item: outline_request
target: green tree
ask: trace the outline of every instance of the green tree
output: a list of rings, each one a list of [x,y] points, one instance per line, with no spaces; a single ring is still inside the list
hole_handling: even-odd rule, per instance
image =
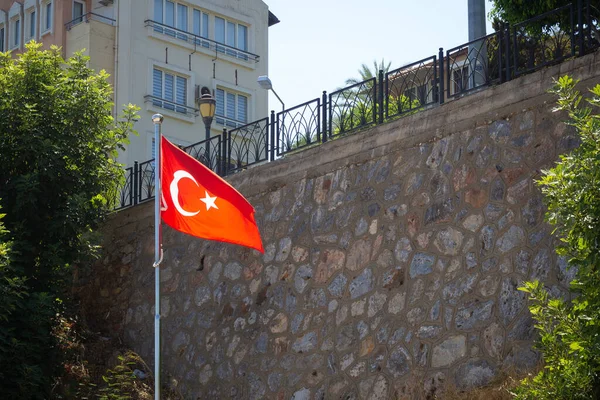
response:
[[[530,309],[540,336],[538,345],[544,356],[545,368],[533,379],[526,379],[516,391],[518,399],[600,399],[600,178],[600,116],[592,110],[600,106],[600,84],[591,90],[592,97],[586,100],[592,107],[583,105],[583,96],[574,88],[577,82],[569,77],[561,77],[552,91],[558,95],[558,105],[556,109],[566,111],[570,119],[569,124],[576,128],[582,144],[569,154],[563,155],[555,167],[545,172],[540,182],[548,207],[546,219],[554,225],[561,241],[556,253],[569,258],[569,266],[577,268],[576,277],[570,286],[577,295],[570,304],[559,298],[552,298],[539,282],[530,282],[520,289],[529,293],[531,303]]]
[[[489,16],[491,20],[497,19],[503,21],[513,24],[519,23],[560,7],[573,3],[576,7],[578,0],[529,0],[525,1],[521,0],[492,0],[493,6]],[[600,9],[600,0],[590,0],[590,5],[596,10]],[[553,18],[543,21],[547,24],[560,22]]]
[[[13,58],[7,53],[0,53],[0,175],[1,206],[6,213],[5,223],[11,235],[12,249],[10,267],[10,276],[26,285],[27,296],[23,297],[19,307],[5,316],[2,328],[13,329],[11,340],[0,342],[1,368],[5,378],[0,380],[0,391],[10,398],[47,398],[52,378],[57,372],[58,351],[51,334],[53,319],[68,296],[72,264],[84,261],[96,251],[93,231],[107,210],[108,201],[123,178],[123,169],[115,160],[118,149],[123,147],[135,121],[137,107],[129,104],[124,110],[124,116],[118,120],[112,118],[112,91],[105,72],[96,73],[86,66],[88,59],[78,54],[64,61],[58,48],[43,51],[40,44],[30,43],[23,54]],[[37,369],[29,374],[38,377],[30,391],[22,392],[16,383],[27,379],[27,375],[14,366],[20,360],[32,360]],[[15,343],[19,344],[17,359],[11,359]],[[37,321],[29,315],[39,316]]]

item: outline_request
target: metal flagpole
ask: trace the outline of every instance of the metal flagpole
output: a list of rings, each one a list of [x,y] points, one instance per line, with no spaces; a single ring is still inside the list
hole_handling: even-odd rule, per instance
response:
[[[155,343],[154,347],[155,359],[155,371],[154,375],[155,385],[155,400],[160,400],[161,387],[160,370],[161,349],[160,344],[160,271],[159,266],[162,260],[161,234],[160,230],[161,216],[161,182],[160,178],[161,166],[161,127],[164,117],[160,114],[153,114],[152,119],[155,130],[155,162],[154,164],[155,184],[155,260],[153,266],[155,269],[155,328],[154,333]]]

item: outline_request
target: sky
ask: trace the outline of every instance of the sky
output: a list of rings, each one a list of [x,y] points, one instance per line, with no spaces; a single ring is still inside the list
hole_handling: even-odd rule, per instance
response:
[[[372,68],[373,60],[391,62],[391,70],[438,53],[439,48],[450,49],[468,41],[468,27],[467,0],[271,0],[263,0],[281,22],[269,28],[269,56],[268,75],[272,82],[273,88],[288,108],[321,96],[323,90],[332,91],[345,86],[345,79],[359,76],[358,71],[363,62]],[[281,105],[274,95],[269,93],[269,109],[281,111]],[[486,17],[491,8],[491,2],[486,0]],[[487,33],[493,32],[488,20]]]

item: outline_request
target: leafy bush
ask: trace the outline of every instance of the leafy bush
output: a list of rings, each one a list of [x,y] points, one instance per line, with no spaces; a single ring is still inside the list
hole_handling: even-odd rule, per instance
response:
[[[552,91],[559,96],[556,111],[565,110],[570,118],[569,124],[575,127],[581,140],[580,146],[568,154],[562,156],[555,167],[547,171],[539,182],[548,205],[547,220],[554,225],[561,241],[556,253],[568,257],[570,266],[577,268],[576,278],[570,285],[577,296],[570,304],[559,298],[552,298],[539,282],[530,282],[520,289],[530,294],[530,307],[540,338],[538,345],[544,356],[545,366],[534,378],[526,379],[515,391],[518,399],[600,399],[600,178],[600,116],[592,113],[592,107],[582,105],[583,96],[575,89],[576,81],[566,76],[559,79]],[[591,90],[592,97],[585,100],[594,107],[600,106],[600,84]]]
[[[112,91],[105,72],[96,73],[87,66],[88,58],[78,54],[67,60],[62,59],[59,49],[41,50],[41,44],[29,43],[25,52],[14,58],[8,53],[0,53],[0,142],[0,172],[1,204],[6,214],[4,221],[10,234],[10,255],[6,243],[2,244],[0,263],[0,390],[3,398],[20,399],[50,398],[53,377],[61,373],[61,351],[54,333],[70,291],[71,265],[93,255],[96,249],[92,233],[106,210],[109,198],[123,177],[123,168],[114,161],[118,149],[122,148],[136,118],[137,106],[126,106],[124,119],[114,120],[112,116]]]

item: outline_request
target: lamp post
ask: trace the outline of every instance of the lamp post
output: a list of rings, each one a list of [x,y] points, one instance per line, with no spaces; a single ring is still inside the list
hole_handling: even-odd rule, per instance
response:
[[[201,96],[198,102],[201,116],[202,116],[205,127],[205,158],[206,164],[210,169],[210,162],[209,158],[210,154],[209,147],[210,144],[209,140],[211,135],[210,132],[212,121],[215,114],[216,100],[212,96],[209,88],[205,86],[201,88]]]
[[[281,99],[277,94],[273,88],[272,82],[271,81],[267,75],[263,75],[258,77],[257,81],[260,87],[266,90],[271,90],[275,95],[279,101],[282,105],[282,111],[285,110],[285,106],[283,101]]]
[[[282,105],[282,116],[281,133],[285,132],[285,124],[284,119],[285,115],[284,110],[285,112],[285,107],[284,103],[278,95],[273,88],[272,82],[267,75],[263,75],[258,77],[257,82],[261,88],[267,90],[271,90]],[[279,130],[277,133],[277,139],[273,136],[271,142],[272,149],[276,148],[275,144],[279,139]]]

